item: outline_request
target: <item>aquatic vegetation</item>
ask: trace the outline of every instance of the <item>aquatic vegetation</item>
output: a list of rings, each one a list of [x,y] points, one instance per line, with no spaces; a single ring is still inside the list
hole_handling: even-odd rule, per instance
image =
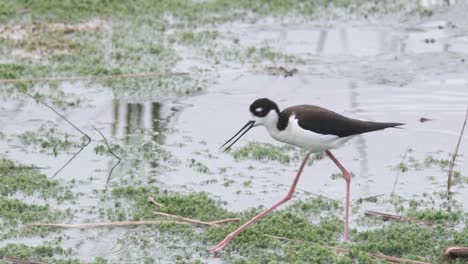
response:
[[[61,255],[67,253],[67,251],[61,247],[43,246],[32,247],[22,244],[9,244],[0,248],[0,256],[13,256],[22,260],[33,260],[37,261],[44,260],[48,259],[55,255]]]
[[[96,91],[110,100],[126,102],[108,105],[120,110],[134,104],[139,108],[146,102],[158,102],[176,115],[186,107],[187,96],[205,93],[212,84],[217,85],[225,71],[248,71],[264,77],[266,65],[274,69],[281,65],[292,71],[298,69],[294,78],[312,75],[342,76],[339,68],[333,72],[321,68],[322,64],[315,55],[289,53],[283,48],[267,42],[254,43],[245,41],[235,32],[230,32],[231,24],[262,26],[273,21],[273,31],[290,23],[305,24],[318,18],[339,18],[381,16],[388,12],[403,12],[412,15],[429,16],[433,12],[418,5],[419,1],[362,0],[314,1],[289,0],[277,1],[180,0],[170,1],[135,0],[131,6],[125,1],[73,1],[46,0],[42,1],[0,1],[0,33],[0,79],[74,77],[84,77],[74,80],[1,84],[0,95],[6,102],[11,99],[33,104],[35,100],[25,99],[21,91],[27,91],[73,116],[80,110],[97,107],[88,100]],[[206,221],[235,217],[245,221],[261,211],[262,207],[235,212],[225,209],[224,196],[213,198],[207,193],[192,192],[193,185],[170,186],[181,193],[162,190],[170,184],[164,182],[165,170],[172,171],[170,177],[186,178],[185,172],[199,176],[195,182],[205,190],[216,188],[233,194],[239,202],[258,198],[251,195],[258,190],[272,194],[271,188],[241,173],[225,176],[232,169],[212,162],[222,158],[211,149],[213,143],[186,137],[180,145],[198,142],[204,149],[191,154],[208,159],[179,157],[163,144],[172,132],[168,116],[151,113],[148,119],[141,118],[149,108],[141,107],[138,119],[128,110],[113,118],[115,125],[93,120],[85,130],[98,123],[99,128],[111,126],[111,148],[122,157],[122,163],[107,191],[103,190],[100,175],[105,173],[110,158],[98,156],[107,154],[107,146],[93,140],[96,167],[91,174],[72,179],[66,178],[50,179],[37,168],[0,158],[0,219],[2,230],[1,239],[14,239],[21,242],[24,236],[43,245],[32,247],[19,244],[4,244],[0,249],[0,256],[10,256],[47,263],[109,263],[135,261],[143,263],[202,263],[211,257],[205,250],[239,226],[239,222],[210,227],[169,224],[131,228],[104,228],[97,231],[80,231],[83,237],[78,246],[88,246],[108,235],[117,238],[120,247],[132,251],[111,259],[104,255],[93,260],[83,259],[81,253],[60,247],[67,231],[49,228],[30,228],[25,225],[34,222],[60,223],[84,221],[119,221],[164,219],[153,212],[158,211]],[[420,197],[392,195],[363,198],[353,209],[353,216],[359,218],[358,230],[351,230],[351,244],[341,243],[343,207],[341,203],[326,198],[302,199],[274,212],[239,236],[221,255],[226,263],[385,263],[369,255],[378,252],[408,258],[443,263],[440,255],[445,246],[455,244],[468,245],[467,214],[456,203],[445,196],[428,192]],[[59,156],[81,145],[82,138],[61,131],[52,121],[39,120],[47,124],[21,133],[1,130],[0,138],[8,147],[10,140],[46,153]],[[253,142],[228,152],[245,166],[253,176],[259,162],[299,163],[305,152],[289,146],[264,144]],[[420,156],[409,149],[407,156],[396,165],[396,170],[406,176],[417,170],[433,182],[446,172],[450,159],[447,153],[424,153]],[[363,211],[366,201],[377,207],[393,205],[397,214],[433,222],[433,227],[410,223],[391,223],[365,217]],[[452,175],[460,193],[465,190],[468,180],[460,166]],[[143,78],[119,78],[118,74],[156,73]],[[327,246],[345,247],[349,252],[338,253]],[[119,119],[138,120],[134,127],[128,122],[118,123]],[[385,32],[379,37],[386,43],[392,33]],[[186,71],[190,74],[173,76],[164,73]],[[370,68],[372,58],[365,58],[366,70]],[[177,175],[177,166],[190,168]],[[159,252],[169,252],[162,260],[156,256]],[[316,154],[308,163],[321,159],[321,154]],[[87,191],[82,203],[79,191]],[[152,196],[161,206],[148,202]],[[341,174],[332,174],[332,178],[340,179]],[[145,127],[148,120],[152,129]]]
[[[10,196],[19,193],[30,196],[35,195],[46,199],[49,198],[53,198],[58,201],[73,200],[75,196],[68,187],[61,186],[57,180],[47,178],[47,176],[39,172],[36,168],[25,165],[15,163],[9,160],[4,159],[0,159],[0,193],[4,196]]]
[[[233,154],[235,159],[243,159],[268,160],[274,160],[278,161],[282,163],[289,163],[295,157],[293,152],[294,148],[288,145],[284,145],[280,147],[270,144],[266,144],[253,142],[249,142],[248,144],[240,148],[234,150],[229,152]]]
[[[239,148],[229,151],[233,155],[236,160],[248,159],[261,160],[265,161],[266,160],[278,161],[286,164],[292,161],[298,161],[302,160],[306,152],[298,148],[288,145],[284,144],[280,146],[270,144],[254,142],[250,142],[247,144]],[[323,153],[315,153],[310,156],[308,164],[311,165],[314,161],[322,159],[324,155]]]
[[[139,0],[129,7],[124,0],[110,2],[89,0],[84,1],[78,5],[57,0],[40,1],[26,2],[22,1],[1,3],[0,8],[0,21],[16,15],[17,10],[27,9],[32,17],[36,19],[59,21],[79,20],[98,15],[126,18],[138,15],[142,16],[141,20],[148,20],[143,14],[149,14],[163,16],[167,11],[180,20],[180,25],[191,24],[206,24],[223,21],[230,21],[238,18],[241,13],[250,12],[259,16],[281,16],[292,14],[310,16],[314,14],[317,9],[330,7],[335,8],[341,8],[363,14],[370,14],[380,12],[401,11],[405,6],[414,9],[418,7],[417,1],[409,3],[402,1],[392,1],[388,0],[370,1],[359,0],[351,1],[347,0],[331,1],[303,1],[297,0],[271,1],[263,0],[254,2],[246,0],[233,2],[226,0],[216,0],[200,2],[195,2],[187,0],[171,1],[162,1],[155,4],[149,0]],[[201,14],[212,14],[205,17]]]
[[[52,200],[54,203],[73,202],[79,194],[72,193],[69,187],[60,185],[58,181],[49,179],[35,168],[24,165],[18,164],[8,160],[0,159],[0,216],[2,231],[0,239],[6,239],[12,237],[17,237],[35,235],[44,235],[51,231],[46,228],[37,227],[29,228],[24,225],[35,222],[52,222],[67,219],[73,215],[71,210],[61,210],[55,209],[49,204]],[[27,197],[21,200],[12,197]]]
[[[192,193],[187,195],[177,194],[178,193],[170,194],[166,192],[162,192],[157,188],[153,187],[131,186],[126,187],[121,187],[112,190],[112,197],[133,201],[133,212],[131,215],[133,220],[155,219],[153,212],[157,210],[163,212],[206,221],[217,220],[224,218],[230,218],[235,216],[235,214],[231,213],[217,205],[217,203],[212,199],[208,197],[206,193]],[[155,197],[156,201],[162,204],[164,207],[158,208],[153,204],[147,201],[149,197]]]
[[[30,246],[23,244],[8,244],[0,248],[0,256],[5,263],[30,263],[30,261],[35,263],[39,261],[43,262],[61,264],[78,264],[83,262],[77,259],[65,259],[62,257],[71,255],[71,250],[65,249],[61,247],[57,246],[46,245],[36,246]],[[93,262],[86,262],[92,264],[103,264],[110,263],[105,259],[100,257],[96,257]]]
[[[443,262],[440,256],[447,245],[465,243],[466,229],[447,228],[446,223],[456,221],[467,221],[466,217],[459,211],[452,213],[430,210],[417,211],[413,209],[408,211],[407,215],[427,220],[435,220],[436,226],[428,226],[412,223],[393,223],[382,225],[378,221],[372,223],[368,231],[360,231],[352,230],[351,238],[355,243],[348,245],[340,245],[339,238],[342,234],[341,208],[337,202],[320,198],[316,198],[296,202],[284,209],[275,211],[270,215],[242,233],[221,255],[230,263],[254,263],[258,262],[279,261],[317,262],[352,263],[356,261],[362,263],[382,263],[373,257],[371,253],[383,253],[388,255],[426,261]],[[152,212],[156,210],[195,219],[210,220],[234,217],[241,217],[241,222],[247,221],[261,210],[253,209],[238,213],[232,213],[220,207],[203,193],[183,195],[166,193],[154,188],[140,187],[125,187],[113,190],[113,197],[131,199],[134,203],[133,217],[145,219],[154,219]],[[234,222],[204,229],[203,231],[188,234],[186,228],[170,225],[161,229],[173,232],[183,232],[188,240],[202,240],[206,246],[216,242],[238,227],[239,223]],[[153,195],[164,207],[158,208],[147,201],[147,197]],[[337,246],[349,249],[349,253],[338,253],[327,246]],[[243,255],[241,259],[230,254],[233,252]]]
[[[204,164],[199,161],[198,161],[193,158],[189,160],[189,167],[194,169],[195,171],[206,174],[211,174],[211,172],[209,168]]]
[[[70,134],[66,133],[61,134],[55,128],[51,127],[47,128],[42,126],[36,131],[26,131],[18,135],[19,140],[26,146],[33,145],[39,147],[41,151],[50,151],[52,155],[56,156],[62,151],[67,151],[73,148],[80,147],[80,144],[71,140],[70,138],[74,138],[74,136]]]

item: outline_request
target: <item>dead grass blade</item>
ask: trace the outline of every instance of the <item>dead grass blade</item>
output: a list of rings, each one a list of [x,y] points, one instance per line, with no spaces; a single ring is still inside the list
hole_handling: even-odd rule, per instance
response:
[[[152,203],[158,207],[160,207],[158,208],[164,207],[163,204],[160,203],[156,201],[154,197],[150,196],[149,198],[148,196],[148,201]]]
[[[400,216],[384,213],[373,211],[367,211],[366,210],[365,215],[374,217],[378,217],[385,221],[390,220],[396,221],[399,222],[415,222],[424,224],[428,225],[432,225],[433,223],[429,221],[423,220],[417,218],[411,217],[406,217]]]
[[[169,217],[177,219],[179,221],[186,222],[199,225],[212,226],[216,226],[220,224],[231,222],[240,221],[240,218],[233,218],[217,220],[206,222],[208,221],[203,221],[184,217],[176,215],[160,212],[157,211],[153,214],[157,215]]]
[[[153,213],[156,215],[163,216],[174,218],[179,221],[184,222],[200,225],[212,226],[215,224],[212,224],[212,223],[194,219],[186,218],[181,216],[169,214],[168,213],[158,212],[157,211]]]
[[[0,260],[4,261],[5,263],[18,264],[44,264],[41,262],[34,261],[28,260],[24,260],[16,257],[10,256],[2,256],[1,258],[0,256]]]
[[[150,225],[154,225],[170,223],[177,224],[189,224],[185,222],[176,221],[164,220],[155,220],[151,221],[133,221],[111,222],[97,223],[75,224],[67,224],[35,223],[27,225],[28,226],[35,227],[33,226],[40,227],[48,227],[69,228],[84,228],[107,227],[116,227],[127,226]]]

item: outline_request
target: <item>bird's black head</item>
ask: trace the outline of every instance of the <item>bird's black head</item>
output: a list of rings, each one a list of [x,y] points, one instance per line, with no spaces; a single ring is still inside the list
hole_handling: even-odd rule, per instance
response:
[[[221,146],[221,148],[228,146],[223,150],[227,150],[241,138],[245,134],[252,128],[256,126],[268,124],[270,125],[276,123],[279,113],[279,109],[277,105],[272,101],[266,98],[261,98],[254,101],[250,106],[250,111],[252,114],[252,120],[248,121],[237,133]],[[277,115],[268,115],[272,110],[276,112]]]
[[[279,109],[276,103],[267,98],[262,98],[255,100],[250,106],[250,111],[254,116],[259,117],[264,117],[272,110],[276,111],[279,115]]]

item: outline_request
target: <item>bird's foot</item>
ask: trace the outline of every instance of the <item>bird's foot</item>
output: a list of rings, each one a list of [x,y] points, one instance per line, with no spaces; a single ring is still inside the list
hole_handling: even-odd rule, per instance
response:
[[[224,239],[216,245],[209,249],[210,252],[215,252],[220,250],[227,246],[228,244],[228,243],[235,237],[230,234],[231,235],[226,236],[226,238]]]

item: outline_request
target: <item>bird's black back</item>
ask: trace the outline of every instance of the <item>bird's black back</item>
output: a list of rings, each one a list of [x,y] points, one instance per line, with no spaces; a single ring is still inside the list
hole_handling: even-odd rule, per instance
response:
[[[402,125],[404,123],[389,123],[365,121],[349,118],[329,110],[317,106],[309,105],[299,105],[287,108],[280,112],[277,127],[279,130],[283,130],[287,127],[290,116],[294,115],[298,121],[299,126],[304,129],[320,134],[329,135],[335,135],[339,137],[345,137],[369,132]]]

